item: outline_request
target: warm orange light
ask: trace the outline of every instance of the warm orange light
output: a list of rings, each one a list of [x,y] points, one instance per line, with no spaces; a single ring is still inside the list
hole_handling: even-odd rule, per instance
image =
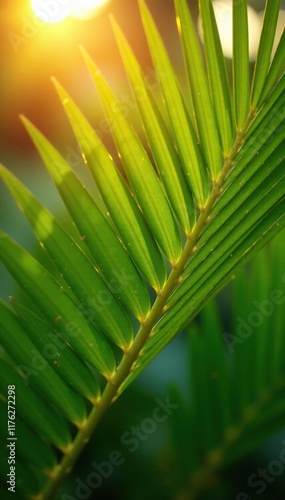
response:
[[[95,16],[99,9],[110,0],[31,0],[31,6],[36,16],[43,21],[49,23],[56,23],[68,18],[69,17],[74,17],[82,19],[86,19]]]

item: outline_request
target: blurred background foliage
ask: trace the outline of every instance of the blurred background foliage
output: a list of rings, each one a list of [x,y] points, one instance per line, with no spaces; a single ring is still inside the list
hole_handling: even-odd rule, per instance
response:
[[[146,45],[136,2],[132,0],[111,0],[93,19],[82,21],[72,19],[56,24],[35,25],[30,0],[2,0],[0,5],[1,45],[2,49],[0,55],[2,73],[0,85],[1,101],[0,137],[1,161],[15,173],[47,207],[57,214],[61,213],[66,225],[71,225],[55,189],[18,118],[20,112],[31,119],[71,163],[85,183],[89,178],[61,107],[48,78],[53,74],[68,90],[95,128],[100,130],[111,154],[116,155],[110,136],[104,128],[101,108],[78,48],[82,44],[100,67],[118,96],[130,108],[130,118],[137,124],[132,100],[108,17],[109,12],[114,14],[131,44],[142,66],[155,86],[155,79]],[[87,498],[122,500],[162,500],[173,499],[172,466],[179,472],[179,459],[176,455],[171,432],[171,422],[167,420],[145,439],[140,441],[137,450],[132,453],[121,442],[121,436],[133,426],[140,425],[145,418],[150,418],[155,407],[157,398],[164,400],[170,393],[172,402],[188,408],[191,397],[189,390],[188,332],[184,332],[173,340],[109,411],[73,472],[63,485],[62,492],[73,496],[76,478],[80,477],[83,481],[92,470],[91,461],[103,462],[115,448],[122,451],[125,461]],[[201,500],[229,499],[246,500],[257,498],[283,500],[285,492],[285,472],[268,485],[265,491],[259,495],[248,489],[246,482],[250,474],[279,456],[285,433],[279,430],[275,435],[222,474],[223,481],[210,491],[201,495]],[[0,226],[40,260],[46,259],[24,217],[20,213],[11,197],[1,183],[0,188]],[[172,0],[149,0],[148,2],[181,81],[183,82],[182,57],[179,48]],[[217,298],[224,331],[229,328],[231,312],[231,284]],[[0,296],[6,300],[8,296],[17,293],[16,287],[0,263]],[[191,445],[177,411],[177,418],[173,420],[181,430],[186,447]],[[261,0],[247,2],[259,13],[263,11],[265,2]],[[197,1],[189,1],[193,14],[197,18]],[[239,497],[240,492],[246,491],[250,496]],[[186,500],[184,496],[176,496],[177,500]],[[172,389],[175,384],[179,391]],[[243,310],[237,312],[242,316]]]

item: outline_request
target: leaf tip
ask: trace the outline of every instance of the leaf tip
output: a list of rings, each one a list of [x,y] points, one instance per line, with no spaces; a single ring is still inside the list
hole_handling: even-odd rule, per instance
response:
[[[33,135],[40,134],[39,130],[37,128],[25,115],[21,114],[20,113],[19,117],[21,121],[29,135]]]
[[[25,122],[26,124],[29,120],[21,113],[20,115],[19,113],[19,118],[21,122],[25,125]]]
[[[85,61],[85,62],[89,63],[93,63],[94,64],[92,59],[90,55],[87,51],[83,46],[84,45],[80,45],[79,47],[81,54],[82,54]]]
[[[50,78],[50,80],[53,84],[54,85],[58,84],[58,81],[55,76],[52,75]]]
[[[69,101],[69,97],[67,93],[63,87],[58,81],[55,77],[51,77],[51,81],[60,99],[63,104],[66,104],[67,100],[66,102],[67,98]]]

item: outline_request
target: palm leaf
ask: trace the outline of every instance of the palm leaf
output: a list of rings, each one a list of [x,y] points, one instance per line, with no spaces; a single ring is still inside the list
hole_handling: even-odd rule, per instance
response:
[[[155,289],[160,289],[166,281],[166,271],[162,256],[148,227],[141,213],[117,168],[104,146],[99,140],[91,126],[61,86],[54,80],[53,80],[60,97],[74,130],[77,139],[82,149],[82,153],[88,162],[90,169],[95,181],[100,188],[103,199],[120,233],[120,236],[127,247],[130,254],[140,270],[144,273],[146,278]]]
[[[191,124],[190,117],[188,113],[176,78],[170,61],[160,36],[148,10],[144,2],[140,2],[144,24],[154,66],[156,70],[157,77],[160,82],[161,90],[165,103],[175,141],[181,160],[183,169],[190,188],[199,206],[203,206],[209,194],[209,183],[206,171],[206,168],[202,153],[197,142],[197,137],[195,131],[195,124]]]
[[[271,54],[275,36],[276,28],[280,6],[280,0],[276,0],[272,2],[267,1],[265,11],[259,47],[254,72],[252,84],[252,91],[251,96],[252,106],[255,107],[258,102],[264,86],[270,62]]]
[[[213,105],[210,97],[209,86],[206,76],[201,54],[192,19],[185,0],[178,0],[175,2],[177,18],[179,23],[181,41],[185,56],[186,66],[191,88],[194,108],[200,141],[209,174],[212,181],[216,181],[219,176],[222,164],[221,145],[219,138],[216,116],[214,112]],[[202,17],[205,23],[209,22],[214,26],[214,16],[210,22],[210,12],[205,6],[200,8]],[[214,52],[218,59],[219,54],[219,46],[216,46]],[[215,78],[215,74],[210,72],[210,79]],[[230,133],[230,127],[227,125],[226,133]],[[219,79],[222,82],[223,73]],[[152,51],[154,46],[150,44]],[[209,45],[206,41],[206,47]]]
[[[27,482],[18,486],[23,495],[38,493],[42,500],[54,497],[57,487],[70,469],[108,407],[174,336],[193,319],[204,306],[258,250],[285,226],[284,184],[285,168],[284,141],[284,69],[281,56],[284,43],[284,35],[270,63],[279,2],[267,2],[259,52],[252,82],[250,82],[247,38],[246,1],[235,3],[233,20],[234,30],[233,90],[229,85],[211,1],[200,2],[205,51],[201,51],[191,15],[184,0],[175,0],[179,33],[190,90],[190,107],[186,102],[158,30],[144,1],[139,0],[141,15],[162,98],[162,108],[146,83],[140,66],[117,24],[112,22],[131,88],[137,101],[142,124],[151,155],[127,120],[118,100],[86,51],[82,51],[103,107],[121,162],[119,168],[70,96],[57,81],[53,80],[84,158],[104,203],[95,200],[56,149],[26,117],[21,118],[62,198],[78,232],[69,234],[60,223],[5,167],[1,167],[0,175],[31,224],[40,244],[56,266],[56,273],[47,268],[4,233],[0,232],[0,254],[1,260],[29,298],[32,310],[24,306],[18,298],[11,299],[13,310],[1,302],[1,347],[2,399],[6,402],[5,383],[17,385],[21,391],[19,407],[20,421],[35,429],[35,446],[38,451],[47,446],[45,457],[48,471],[34,467],[34,459],[21,448],[21,467],[26,470]],[[202,445],[205,453],[217,446],[233,416],[224,402],[228,389],[228,371],[218,338],[210,335],[207,343],[219,363],[218,376],[225,381],[219,387],[213,383],[211,398],[206,402],[193,387],[196,410],[214,412],[213,399],[217,401],[220,418],[217,434],[208,428]],[[200,353],[195,362],[196,379],[204,383],[211,364],[202,342],[193,335],[192,351]],[[240,394],[239,404],[246,406],[253,394],[264,386],[264,373],[259,369],[251,389]],[[281,360],[279,348],[283,341],[279,330],[272,355],[273,369],[270,378],[275,379]],[[282,406],[274,403],[268,410],[268,422],[279,417]],[[205,329],[219,321],[214,310],[209,310],[204,320]],[[24,409],[24,396],[29,399],[28,393],[40,424]],[[264,358],[267,346],[262,343],[256,347],[259,361]],[[54,430],[46,422],[54,413],[60,433]],[[59,462],[54,466],[53,447],[60,449]],[[46,346],[52,342],[53,359],[47,355]],[[193,454],[189,462],[200,465]],[[259,430],[266,424],[261,418]],[[244,371],[240,383],[247,379]]]
[[[131,128],[119,107],[119,103],[111,92],[100,73],[88,56],[85,53],[85,58],[97,90],[108,120],[112,125],[112,134],[118,149],[123,166],[131,186],[133,194],[138,204],[142,211],[146,221],[161,248],[165,253],[172,265],[175,264],[178,259],[181,252],[181,243],[179,231],[158,179],[151,163],[143,147],[135,133]]]
[[[214,109],[219,131],[221,145],[224,157],[229,154],[233,140],[233,121],[230,91],[221,44],[215,20],[212,2],[209,0],[200,3],[203,26],[203,35],[205,46],[205,53],[207,64],[207,68],[210,75],[209,82],[211,86],[211,90]],[[199,82],[197,82],[197,91],[199,94]],[[246,69],[248,72],[248,64]],[[206,88],[206,81],[204,84]],[[247,26],[245,25],[245,31]]]
[[[248,55],[249,50],[248,43],[248,29],[247,8],[247,4],[246,0],[242,0],[241,2],[234,2],[233,7],[233,48],[234,52],[233,63],[233,83],[234,105],[236,128],[238,130],[242,127],[248,115],[250,100],[249,91],[250,91]]]

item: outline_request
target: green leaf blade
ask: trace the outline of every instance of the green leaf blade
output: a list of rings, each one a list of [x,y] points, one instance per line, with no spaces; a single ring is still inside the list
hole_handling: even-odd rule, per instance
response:
[[[135,96],[151,151],[160,175],[161,182],[163,183],[171,205],[186,234],[189,234],[196,221],[195,209],[190,191],[183,173],[179,158],[166,126],[156,107],[155,102],[147,86],[141,69],[130,47],[117,23],[112,17],[112,25],[120,51],[123,62]]]
[[[185,0],[175,0],[176,13],[179,23],[180,35],[186,62],[188,76],[191,84],[193,102],[194,106],[201,145],[202,149],[210,175],[212,181],[215,181],[219,176],[222,166],[222,161],[221,146],[217,128],[217,124],[210,96],[209,89],[197,36],[189,9]]]
[[[154,66],[160,83],[171,126],[186,178],[192,191],[197,203],[200,208],[204,206],[209,195],[210,185],[203,156],[193,126],[187,113],[177,81],[171,64],[163,43],[148,9],[144,1],[139,2],[145,31]]]
[[[126,120],[118,102],[93,62],[84,50],[83,55],[93,80],[106,115],[112,129],[112,133],[127,176],[132,187],[133,193],[156,240],[172,264],[176,263],[180,255],[182,246],[179,231],[158,179],[151,163],[144,149],[135,133]]]
[[[35,303],[48,320],[83,358],[94,366],[103,374],[108,378],[112,375],[115,370],[115,363],[114,356],[107,342],[95,328],[87,323],[79,313],[78,307],[43,266],[5,234],[1,230],[0,235],[0,255],[2,262],[16,280],[24,289]]]
[[[147,316],[150,308],[150,301],[148,292],[144,283],[130,258],[122,246],[108,223],[89,194],[75,175],[66,161],[37,129],[26,118],[22,117],[23,122],[58,189],[62,198],[92,255],[97,267],[105,278],[111,289],[128,309],[141,321]]]
[[[17,432],[20,437],[17,443],[17,452],[23,461],[33,464],[45,471],[51,471],[56,464],[56,457],[54,451],[50,445],[45,442],[34,432],[17,416]],[[5,422],[5,430],[3,424],[2,433],[6,432],[7,408],[6,404],[0,400],[0,420],[1,424]]]
[[[71,434],[67,420],[54,411],[43,398],[38,395],[31,387],[28,387],[23,378],[8,364],[4,361],[0,359],[0,393],[5,402],[7,395],[7,385],[15,385],[16,389],[17,403],[17,410],[23,421],[34,430],[34,432],[45,439],[52,444],[63,451],[68,448],[72,440]]]
[[[70,97],[60,85],[53,79],[54,84],[62,102],[78,142],[86,159],[89,168],[112,218],[128,251],[139,268],[154,289],[158,290],[163,287],[166,279],[166,272],[164,262],[157,246],[150,232],[140,211],[112,159],[107,151],[99,140],[91,126],[82,114]]]
[[[261,96],[258,103],[263,103],[268,97],[276,81],[281,75],[284,71],[285,67],[284,57],[285,49],[285,28],[284,28],[281,36],[275,53],[268,72],[264,85]]]
[[[25,365],[28,374],[33,372],[33,376],[27,381],[40,393],[44,393],[51,402],[57,407],[64,417],[70,419],[72,422],[80,424],[86,417],[86,409],[82,398],[68,387],[48,364],[35,346],[25,334],[25,332],[17,320],[15,316],[1,300],[0,307],[1,342],[4,348],[23,370]]]
[[[278,181],[282,175],[284,167],[282,164],[282,153],[284,150],[284,140],[282,141],[281,137],[276,136],[276,140],[267,145],[251,160],[250,167],[241,171],[232,184],[225,191],[217,203],[216,208],[215,215],[199,239],[199,245],[207,244],[211,237],[220,230],[223,230],[222,227],[227,225],[227,221],[231,216],[243,219],[244,213],[238,213],[237,207],[243,207],[247,211],[254,201],[270,188],[269,182],[275,182],[274,176],[274,171],[278,173]],[[205,245],[200,251],[205,252]]]
[[[94,267],[75,243],[48,210],[44,208],[28,190],[6,169],[0,166],[0,175],[29,220],[38,239],[49,254],[57,267],[64,277],[79,301],[82,312],[88,309],[88,315],[94,317],[95,323],[103,332],[107,336],[121,348],[127,348],[133,342],[133,331],[130,321],[122,307],[117,300]],[[73,266],[76,261],[76,268]],[[104,296],[104,301],[100,298]]]
[[[23,306],[12,298],[12,305],[22,325],[25,329],[26,333],[41,354],[60,376],[63,379],[76,391],[93,403],[97,401],[100,396],[100,389],[98,381],[84,363],[82,359],[52,330],[48,324],[30,310]]]
[[[257,224],[263,219],[261,208],[265,206],[268,211],[283,200],[284,196],[282,189],[284,189],[284,162],[283,165],[278,163],[275,171],[262,182],[260,186],[254,190],[249,198],[240,204],[240,212],[234,211],[230,218],[223,223],[219,230],[222,235],[222,240],[217,238],[218,230],[214,231],[212,235],[201,247],[185,269],[184,274],[186,281],[180,285],[168,301],[168,305],[175,303],[175,295],[185,298],[185,292],[188,287],[187,282],[187,276],[189,276],[189,290],[192,296],[197,285],[199,289],[198,278],[207,279],[206,272],[213,273],[217,266],[220,267],[219,258],[225,260],[230,258],[233,252],[233,249],[238,247],[241,240],[244,236],[244,231],[249,230]]]
[[[237,131],[241,130],[245,122],[249,112],[250,102],[249,98],[250,90],[249,57],[248,32],[248,21],[247,4],[246,0],[241,0],[237,2],[233,2],[233,83],[234,105],[236,127]]]
[[[209,78],[214,108],[220,134],[220,140],[222,145],[223,157],[228,156],[233,143],[233,124],[232,109],[230,93],[224,58],[213,8],[211,0],[201,1],[199,3],[203,28],[203,34]]]
[[[280,0],[267,0],[265,10],[260,42],[253,77],[251,95],[251,106],[255,109],[258,104],[266,79],[268,71],[275,35],[280,6]]]

